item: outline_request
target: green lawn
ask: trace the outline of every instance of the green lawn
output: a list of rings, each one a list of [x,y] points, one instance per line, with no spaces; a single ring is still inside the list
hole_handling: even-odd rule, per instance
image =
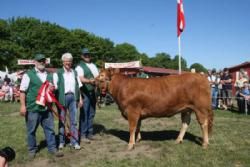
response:
[[[201,131],[194,115],[192,115],[192,121],[184,140],[183,144],[175,145],[174,140],[177,136],[181,125],[180,114],[170,118],[153,118],[142,121],[142,141],[136,144],[135,150],[129,151],[126,150],[127,144],[129,137],[127,121],[122,118],[119,111],[115,105],[102,108],[97,111],[95,122],[95,128],[97,140],[90,144],[81,145],[84,147],[79,151],[72,150],[67,146],[64,151],[66,155],[62,158],[56,159],[48,155],[44,140],[43,132],[41,128],[38,129],[37,137],[37,141],[40,145],[41,149],[35,160],[29,161],[27,155],[25,125],[23,117],[19,116],[19,104],[14,103],[0,103],[0,135],[0,148],[6,146],[10,146],[15,149],[17,154],[16,159],[9,165],[14,166],[65,166],[116,167],[135,166],[152,167],[150,166],[163,167],[169,166],[178,167],[182,167],[186,166],[195,167],[205,166],[210,167],[216,166],[223,167],[243,167],[250,166],[250,117],[243,114],[234,113],[227,111],[215,110],[215,118],[212,138],[208,149],[204,150],[200,144]],[[55,121],[57,130],[57,119]]]

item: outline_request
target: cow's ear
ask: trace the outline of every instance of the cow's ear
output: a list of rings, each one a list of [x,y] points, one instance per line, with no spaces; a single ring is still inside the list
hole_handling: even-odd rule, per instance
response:
[[[115,74],[120,73],[120,69],[118,68],[109,68],[108,70],[111,76]]]

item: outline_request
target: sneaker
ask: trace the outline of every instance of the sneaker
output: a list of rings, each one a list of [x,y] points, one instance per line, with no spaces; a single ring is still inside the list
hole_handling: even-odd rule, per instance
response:
[[[64,143],[60,143],[58,148],[60,149],[60,150],[64,148]]]
[[[72,147],[76,150],[80,150],[81,148],[82,147],[78,144],[76,144]]]
[[[63,153],[59,151],[54,151],[56,152],[52,152],[51,154],[56,157],[63,157],[65,155]]]
[[[84,137],[81,139],[81,142],[85,143],[90,144],[91,142],[88,138]]]

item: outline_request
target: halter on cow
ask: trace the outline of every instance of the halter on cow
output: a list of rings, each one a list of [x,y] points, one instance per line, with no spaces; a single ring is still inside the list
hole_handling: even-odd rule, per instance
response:
[[[112,69],[106,70],[104,69],[100,71],[99,80],[102,84],[98,84],[101,90],[109,91],[118,105],[119,108],[123,117],[128,120],[129,125],[130,137],[128,148],[130,150],[134,148],[135,142],[141,139],[140,131],[141,121],[148,117],[169,117],[181,112],[182,127],[175,143],[181,143],[182,141],[191,119],[191,111],[195,112],[197,120],[200,125],[202,130],[203,140],[202,144],[205,149],[208,146],[209,142],[208,136],[212,133],[213,113],[211,109],[210,87],[206,78],[199,74],[186,73],[181,75],[176,75],[154,78],[145,79],[139,78],[129,78],[116,72]]]

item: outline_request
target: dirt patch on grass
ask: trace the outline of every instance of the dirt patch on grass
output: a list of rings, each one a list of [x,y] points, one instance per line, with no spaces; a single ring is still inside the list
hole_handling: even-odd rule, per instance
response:
[[[81,144],[82,149],[78,151],[68,148],[70,147],[65,147],[63,151],[65,153],[64,157],[60,158],[56,158],[52,157],[47,158],[39,157],[39,153],[35,160],[26,163],[24,166],[40,167],[61,166],[85,166],[85,165],[98,160],[112,160],[133,159],[139,156],[149,158],[155,158],[158,154],[160,148],[154,148],[149,144],[142,142],[136,144],[135,149],[128,151],[127,148],[127,141],[122,140],[118,137],[107,132],[101,135],[97,134],[95,140],[90,144]],[[127,138],[130,136],[126,136]],[[23,165],[19,165],[17,166],[21,166]]]

